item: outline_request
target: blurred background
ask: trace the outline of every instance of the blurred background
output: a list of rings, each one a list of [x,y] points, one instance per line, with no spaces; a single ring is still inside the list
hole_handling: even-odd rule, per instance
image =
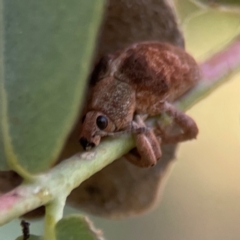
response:
[[[240,234],[240,107],[240,73],[237,73],[203,100],[186,113],[195,119],[200,130],[197,140],[180,144],[177,153],[177,159],[167,183],[162,200],[153,210],[141,216],[119,221],[111,220],[90,216],[96,227],[103,230],[106,239],[113,240],[159,240],[203,240],[240,240]],[[186,41],[186,48],[200,63],[211,55],[223,48],[236,36],[240,33],[240,12],[220,11],[216,9],[200,8],[190,1],[184,0],[175,1],[179,17]],[[16,220],[0,228],[1,239],[8,240],[14,239],[21,234],[20,221]],[[35,234],[41,234],[43,230],[43,221],[36,221],[31,223],[31,232]],[[74,213],[76,210],[67,207],[66,212]]]

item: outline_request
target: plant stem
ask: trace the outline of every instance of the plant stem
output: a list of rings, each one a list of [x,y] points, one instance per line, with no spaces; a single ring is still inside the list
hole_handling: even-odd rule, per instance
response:
[[[45,217],[44,236],[44,240],[56,240],[55,233],[55,226],[58,221],[62,218],[63,214],[63,212],[67,196],[60,196],[60,197],[55,199],[55,200],[46,205],[45,210],[46,210]]]
[[[98,171],[106,166],[116,159],[120,157],[134,147],[134,142],[132,136],[128,135],[117,138],[109,138],[102,141],[100,145],[89,152],[79,153],[64,161],[47,172],[41,175],[37,176],[34,183],[25,183],[8,193],[0,196],[0,225],[10,221],[15,218],[42,205],[45,205],[58,198],[65,197],[82,182]]]

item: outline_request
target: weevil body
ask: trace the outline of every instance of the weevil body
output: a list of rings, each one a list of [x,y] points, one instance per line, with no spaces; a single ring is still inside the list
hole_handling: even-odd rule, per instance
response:
[[[144,42],[135,44],[126,49],[104,57],[100,61],[95,68],[91,80],[91,95],[86,107],[86,114],[84,118],[80,136],[80,143],[86,151],[99,144],[102,137],[107,136],[113,136],[125,132],[132,132],[136,138],[136,146],[141,159],[132,154],[127,156],[130,161],[138,166],[145,167],[153,166],[161,157],[161,149],[160,145],[161,141],[165,143],[174,143],[191,139],[196,137],[198,130],[197,126],[193,120],[185,114],[177,110],[171,103],[178,98],[191,88],[198,82],[200,75],[198,66],[194,59],[182,49],[167,43],[157,42]],[[145,117],[158,115],[165,112],[173,118],[174,122],[178,124],[183,131],[175,135],[167,135],[160,125],[157,130],[160,140],[153,130],[146,127],[144,121]]]

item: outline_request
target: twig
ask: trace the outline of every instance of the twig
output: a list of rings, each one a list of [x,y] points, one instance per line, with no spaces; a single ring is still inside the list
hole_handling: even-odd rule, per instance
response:
[[[30,237],[30,233],[29,229],[30,223],[24,220],[22,220],[21,223],[23,236],[23,240],[26,240]]]

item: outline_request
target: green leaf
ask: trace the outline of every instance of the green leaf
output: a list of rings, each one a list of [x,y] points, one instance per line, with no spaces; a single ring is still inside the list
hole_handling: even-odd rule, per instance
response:
[[[7,160],[5,156],[4,151],[3,139],[4,138],[0,137],[0,168],[1,172],[3,170],[8,170],[9,168],[7,164]],[[2,136],[2,129],[0,126],[0,136]],[[2,120],[1,114],[1,110],[0,113],[0,125],[1,123],[1,118]],[[0,110],[1,108],[1,101],[0,103]],[[1,73],[1,68],[0,71]]]
[[[174,0],[174,3],[176,8],[178,19],[180,20],[180,24],[181,23],[187,19],[191,16],[195,14],[199,11],[200,7],[195,4],[187,0],[180,1],[176,0]]]
[[[203,12],[196,15],[189,19],[184,26],[184,30],[187,50],[191,52],[198,61],[202,61],[222,49],[234,39],[240,32],[240,27],[239,14],[235,13],[216,11],[218,10],[208,10]]]
[[[30,240],[43,240],[43,238],[39,236],[33,235],[29,235],[31,236],[27,239]],[[23,240],[23,238],[24,237],[20,236],[15,240]]]
[[[221,8],[227,10],[236,11],[240,11],[240,0],[216,0],[212,1],[206,0],[191,0],[198,4],[206,5],[210,7],[217,8]]]
[[[62,219],[57,223],[56,228],[56,239],[59,240],[103,240],[102,236],[100,231],[96,231],[93,226],[91,222],[85,217],[78,215],[72,215]]]
[[[6,169],[6,158],[10,167],[22,175],[46,170],[55,160],[60,151],[66,137],[71,128],[79,110],[85,87],[98,30],[103,12],[104,6],[104,1],[94,0],[37,0],[33,1],[25,0],[18,1],[14,0],[0,0],[0,103],[0,169]]]

